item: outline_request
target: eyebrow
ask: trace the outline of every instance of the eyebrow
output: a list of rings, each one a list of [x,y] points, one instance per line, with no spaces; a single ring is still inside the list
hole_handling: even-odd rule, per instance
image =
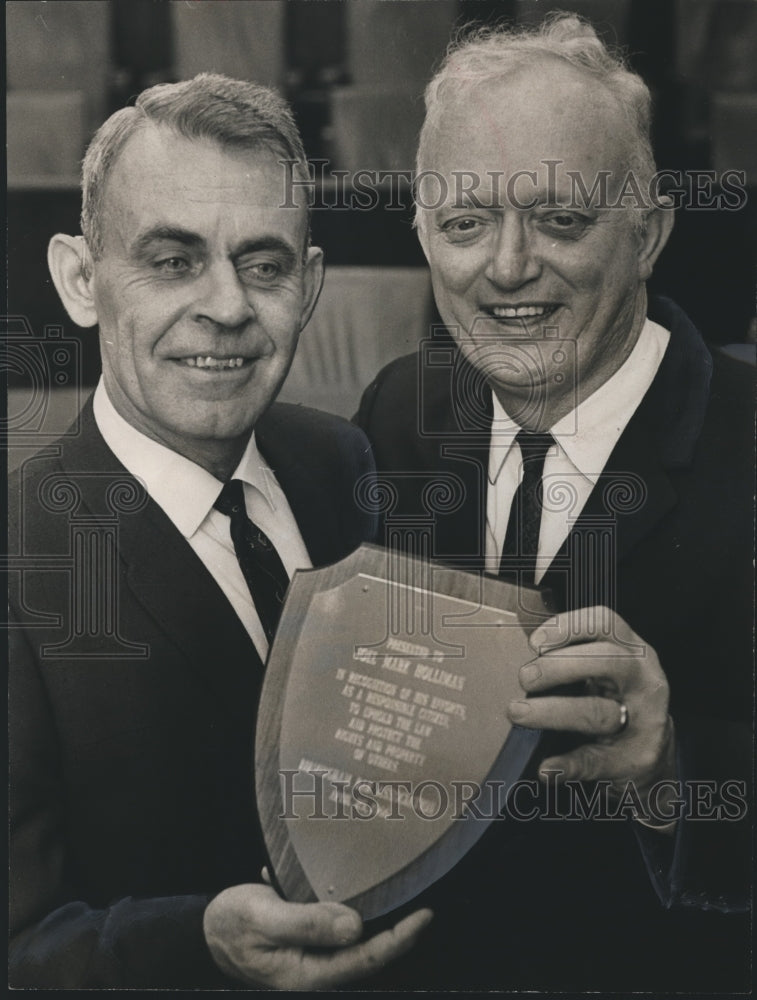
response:
[[[527,204],[516,206],[530,209],[548,207],[568,209],[588,209],[595,206],[577,204],[573,196],[575,192],[571,189],[557,189],[553,187],[540,186],[520,192],[520,200]],[[436,207],[433,211],[443,213],[470,210],[480,210],[501,212],[509,206],[503,197],[501,191],[490,190],[479,192],[464,192],[461,197],[456,197]],[[501,196],[496,200],[497,195]]]
[[[154,244],[164,242],[173,242],[192,249],[203,248],[206,244],[205,239],[198,234],[180,227],[169,225],[157,225],[139,235],[132,245],[131,250],[138,257],[149,251]],[[233,261],[252,253],[271,251],[280,255],[287,266],[294,266],[298,258],[297,253],[287,242],[276,236],[264,235],[258,238],[246,240],[232,250],[231,257]]]
[[[179,227],[164,225],[158,225],[147,230],[136,238],[131,247],[131,251],[138,256],[149,250],[153,244],[161,242],[173,242],[189,247],[196,247],[204,245],[204,239],[197,234]]]
[[[290,244],[276,236],[262,236],[256,239],[245,241],[238,247],[234,249],[231,256],[235,260],[246,255],[260,252],[271,251],[281,256],[285,265],[291,267],[297,263],[299,256]]]

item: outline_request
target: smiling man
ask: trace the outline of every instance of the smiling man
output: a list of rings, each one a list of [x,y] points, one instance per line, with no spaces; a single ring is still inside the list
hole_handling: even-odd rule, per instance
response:
[[[503,78],[488,79],[486,88],[457,77],[441,86],[437,106],[426,123],[419,152],[418,232],[430,265],[437,307],[447,326],[458,332],[459,351],[473,366],[487,366],[486,376],[507,412],[523,413],[522,425],[532,430],[550,427],[604,384],[627,359],[647,318],[644,284],[672,226],[672,212],[657,210],[642,214],[630,207],[608,208],[618,200],[629,164],[635,159],[646,177],[653,173],[652,159],[634,153],[633,144],[640,139],[628,129],[618,129],[619,99],[610,90],[598,89],[586,72],[566,61],[554,59],[513,69]],[[567,355],[554,360],[554,337],[570,346]],[[575,179],[582,179],[598,204],[583,200]],[[523,364],[516,364],[517,351],[528,347]],[[501,346],[510,339],[518,344],[511,352]],[[610,174],[605,185],[596,184],[601,173]],[[525,414],[538,401],[536,413]]]
[[[82,236],[57,235],[50,242],[49,267],[56,287],[74,323],[99,329],[103,378],[70,434],[29,462],[11,485],[11,550],[28,558],[22,580],[11,587],[11,984],[16,987],[78,988],[327,987],[367,974],[410,946],[429,914],[415,913],[392,929],[364,938],[358,913],[340,904],[287,904],[260,878],[265,856],[254,803],[253,726],[265,659],[289,579],[296,569],[338,560],[371,535],[373,524],[352,505],[354,482],[371,468],[368,446],[361,432],[336,417],[273,403],[321,288],[322,251],[309,245],[307,206],[281,207],[287,159],[306,177],[305,152],[284,101],[265,88],[209,74],[184,83],[154,87],[107,121],[93,139],[83,166]]]
[[[645,84],[605,49],[590,26],[566,14],[531,32],[483,31],[459,42],[429,85],[418,153],[417,227],[444,327],[421,344],[419,354],[395,361],[367,388],[356,420],[371,440],[380,474],[395,501],[387,516],[387,537],[406,536],[413,520],[425,537],[416,543],[447,564],[550,589],[557,614],[531,636],[534,658],[519,674],[524,695],[502,708],[515,723],[544,731],[534,762],[533,818],[509,814],[428,897],[437,915],[427,943],[409,957],[408,980],[428,988],[727,991],[748,988],[749,820],[747,783],[751,770],[751,487],[753,464],[750,369],[709,351],[688,318],[670,300],[648,301],[646,283],[673,226],[672,212],[656,193],[649,136],[650,96]],[[737,788],[742,806],[731,812],[725,802]]]

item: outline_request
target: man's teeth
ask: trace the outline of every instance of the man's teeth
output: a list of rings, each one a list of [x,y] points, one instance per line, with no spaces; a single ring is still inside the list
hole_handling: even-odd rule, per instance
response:
[[[545,306],[500,307],[495,306],[492,310],[494,316],[502,318],[519,318],[536,317],[544,315],[548,310]]]
[[[227,358],[214,358],[210,356],[197,356],[182,359],[184,363],[192,367],[213,369],[217,370],[239,368],[244,364],[245,360],[243,357]]]

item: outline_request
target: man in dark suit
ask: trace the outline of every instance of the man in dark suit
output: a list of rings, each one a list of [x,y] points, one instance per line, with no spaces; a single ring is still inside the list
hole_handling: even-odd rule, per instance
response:
[[[380,478],[390,483],[395,503],[385,515],[388,538],[393,518],[419,525],[436,560],[551,589],[558,614],[531,637],[535,659],[519,673],[524,696],[504,707],[514,723],[543,730],[548,738],[533,764],[543,782],[539,814],[527,824],[509,814],[432,894],[436,919],[427,944],[445,959],[432,962],[424,945],[403,963],[408,984],[587,990],[748,989],[749,842],[748,781],[751,770],[751,487],[754,465],[749,368],[709,352],[689,319],[669,300],[648,304],[645,285],[673,224],[667,201],[656,194],[649,137],[649,94],[642,81],[609,54],[590,27],[568,14],[531,33],[490,32],[471,37],[452,52],[426,91],[427,112],[418,150],[417,224],[444,327],[422,343],[419,353],[388,365],[366,391],[356,420],[372,442]],[[583,820],[566,796],[572,785],[604,794],[605,817],[625,802],[615,821]],[[433,510],[434,481],[446,490],[444,502]]]
[[[104,376],[71,434],[27,462],[11,486],[11,553],[22,558],[11,592],[11,983],[17,987],[221,987],[235,984],[318,989],[355,978],[409,948],[428,915],[421,912],[383,933],[363,939],[359,915],[341,904],[288,904],[259,879],[265,856],[255,809],[252,770],[253,726],[263,667],[286,585],[295,569],[338,560],[372,534],[371,520],[352,506],[353,483],[371,468],[365,438],[355,427],[323,414],[273,403],[321,287],[322,252],[309,244],[306,201],[282,207],[287,159],[301,178],[308,174],[301,142],[286,104],[267,88],[204,74],[185,83],[155,87],[104,123],[88,150],[83,172],[82,236],[57,235],[49,246],[50,273],[71,318],[82,327],[98,325]]]

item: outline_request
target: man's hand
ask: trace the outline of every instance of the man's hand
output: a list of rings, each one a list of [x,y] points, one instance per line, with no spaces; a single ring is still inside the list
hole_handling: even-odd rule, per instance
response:
[[[369,975],[411,948],[421,930],[429,923],[432,915],[430,910],[420,910],[403,919],[393,928],[358,943],[363,928],[361,918],[355,910],[338,903],[290,903],[281,899],[270,885],[246,884],[227,889],[214,898],[206,908],[204,918],[205,939],[215,962],[224,973],[249,985],[287,990],[311,990],[326,989]]]
[[[607,780],[618,795],[630,780],[643,797],[654,782],[675,777],[675,745],[672,721],[668,713],[669,688],[655,651],[642,641],[618,615],[606,608],[596,607],[561,614],[539,626],[529,640],[538,657],[520,669],[520,683],[528,695],[536,695],[560,685],[584,682],[586,694],[573,697],[548,695],[510,703],[508,713],[513,723],[540,729],[576,732],[593,738],[567,754],[542,761],[539,770],[541,778],[548,772],[562,772],[559,778],[586,781]]]

